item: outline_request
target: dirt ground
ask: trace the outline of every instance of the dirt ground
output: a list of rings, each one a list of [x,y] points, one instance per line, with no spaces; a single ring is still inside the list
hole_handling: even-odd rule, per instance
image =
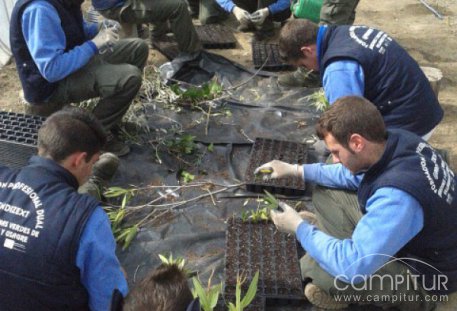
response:
[[[452,166],[456,171],[457,165],[457,69],[457,0],[428,0],[426,1],[445,17],[441,21],[418,0],[391,0],[377,1],[361,0],[357,11],[356,24],[363,24],[384,30],[403,45],[418,62],[422,66],[429,66],[439,68],[443,73],[439,94],[439,100],[445,112],[445,117],[434,133],[430,141],[435,147],[448,149]],[[23,108],[19,101],[18,94],[21,88],[17,75],[14,64],[10,64],[0,70],[0,109],[9,111],[22,112]],[[225,50],[211,50],[223,55],[248,67],[253,67],[250,49],[251,34],[236,33],[238,44],[237,49]],[[149,62],[156,65],[161,64],[167,60],[157,51],[151,49]],[[411,111],[411,116],[413,119],[415,111]]]

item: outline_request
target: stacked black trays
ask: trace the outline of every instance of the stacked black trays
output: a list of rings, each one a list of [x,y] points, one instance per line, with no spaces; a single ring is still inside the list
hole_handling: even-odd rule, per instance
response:
[[[0,111],[0,165],[7,166],[11,168],[19,168],[27,164],[29,158],[37,153],[37,133],[45,118],[38,116],[27,115],[18,113]]]
[[[261,68],[264,70],[275,71],[289,70],[293,70],[294,68],[293,66],[286,64],[281,60],[279,50],[279,45],[272,43],[267,43],[260,41],[252,41],[252,54],[254,66],[256,69]]]
[[[236,44],[236,39],[231,29],[223,25],[215,24],[207,24],[209,25],[196,26],[196,30],[204,48],[209,49],[228,49],[235,48]]]

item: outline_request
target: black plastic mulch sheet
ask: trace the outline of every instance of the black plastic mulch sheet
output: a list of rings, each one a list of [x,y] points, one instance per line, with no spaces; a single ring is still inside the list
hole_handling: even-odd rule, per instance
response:
[[[178,112],[159,102],[144,103],[142,109],[138,110],[138,117],[147,123],[150,131],[139,134],[132,144],[132,152],[124,158],[112,184],[127,188],[131,185],[140,187],[165,185],[169,188],[156,188],[141,192],[130,201],[129,206],[142,205],[149,201],[155,200],[154,204],[170,204],[186,200],[191,201],[168,212],[164,211],[166,206],[157,207],[157,215],[146,222],[127,250],[117,252],[122,264],[127,272],[130,287],[138,282],[152,269],[160,264],[159,254],[185,257],[189,270],[196,271],[205,283],[214,269],[213,285],[224,280],[224,262],[226,218],[233,215],[240,215],[243,210],[258,208],[258,194],[247,193],[244,186],[236,187],[209,196],[208,191],[215,192],[223,188],[219,185],[236,185],[242,182],[248,161],[253,140],[257,137],[303,142],[314,133],[314,125],[319,115],[312,106],[306,96],[315,91],[302,88],[285,90],[278,87],[275,75],[257,75],[219,56],[205,53],[192,60],[183,61],[179,58],[161,68],[163,75],[195,84],[207,81],[215,76],[223,83],[225,89],[233,87],[226,99],[213,102],[211,113],[220,112],[220,115],[208,117],[200,111],[185,108]],[[177,128],[182,129],[182,133],[194,135],[199,149],[190,155],[170,153],[160,141]],[[196,176],[189,185],[210,181],[218,185],[181,188],[177,190],[172,186],[183,185],[178,176],[182,169]],[[129,223],[134,223],[152,212],[152,207],[142,207],[129,218]],[[191,200],[201,195],[208,195],[200,200]],[[214,151],[208,149],[209,144],[213,144]],[[316,157],[311,157],[311,161],[317,161]]]

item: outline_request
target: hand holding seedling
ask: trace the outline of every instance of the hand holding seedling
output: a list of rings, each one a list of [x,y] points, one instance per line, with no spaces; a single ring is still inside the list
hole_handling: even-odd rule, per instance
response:
[[[285,162],[278,160],[273,160],[273,161],[266,163],[255,169],[254,174],[262,174],[266,179],[270,179],[285,178],[290,177],[303,178],[303,166],[296,164],[289,164]]]
[[[299,225],[303,220],[296,210],[283,202],[279,202],[279,210],[283,209],[283,212],[272,210],[270,212],[270,216],[276,227],[279,231],[288,233],[295,234],[296,231]]]

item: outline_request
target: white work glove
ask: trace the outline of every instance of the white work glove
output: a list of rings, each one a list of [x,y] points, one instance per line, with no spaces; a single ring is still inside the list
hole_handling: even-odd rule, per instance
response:
[[[253,23],[257,25],[261,25],[269,15],[270,13],[268,8],[264,8],[256,11],[252,14],[251,13],[250,18],[252,22]]]
[[[232,12],[236,18],[240,23],[241,24],[247,24],[250,20],[250,16],[249,12],[237,6],[235,6],[232,11]]]
[[[103,19],[99,24],[98,26],[100,31],[101,30],[107,28],[113,28],[114,31],[118,33],[121,28],[121,24],[118,22],[114,20],[108,19]]]
[[[282,232],[288,233],[295,234],[298,227],[303,220],[301,216],[297,212],[297,211],[285,203],[283,202],[279,202],[279,207],[282,208],[283,212],[272,210],[270,211],[270,215],[273,222],[278,230]]]
[[[114,44],[115,42],[119,40],[118,30],[119,32],[119,30],[114,27],[108,27],[110,28],[105,28],[101,29],[97,35],[92,39],[92,41],[95,45],[99,51],[99,53],[103,53],[101,52],[105,50],[105,48],[111,48]]]
[[[269,179],[274,179],[291,177],[302,178],[303,180],[303,166],[296,164],[291,164],[278,160],[273,160],[273,161],[266,163],[255,169],[254,174],[261,174],[265,177]]]

